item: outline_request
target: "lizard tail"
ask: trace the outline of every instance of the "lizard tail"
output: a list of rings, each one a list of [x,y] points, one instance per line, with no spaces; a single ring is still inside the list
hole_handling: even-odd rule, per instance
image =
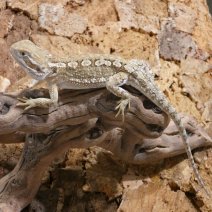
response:
[[[160,90],[154,82],[153,80],[149,79],[147,83],[143,79],[143,77],[139,77],[140,73],[136,71],[132,73],[131,73],[134,78],[138,80],[139,84],[139,90],[147,97],[153,102],[163,111],[169,115],[170,117],[174,122],[178,129],[183,141],[188,158],[191,166],[199,184],[205,191],[208,196],[211,196],[206,187],[200,175],[194,160],[189,143],[188,142],[188,136],[184,126],[176,110],[170,103],[167,99],[165,95]]]
[[[156,97],[157,101],[154,102],[160,109],[169,115],[174,122],[177,127],[179,131],[179,133],[183,141],[184,145],[189,161],[194,173],[199,185],[203,188],[207,195],[210,196],[210,194],[208,190],[207,190],[204,182],[200,175],[193,157],[190,146],[188,142],[188,135],[185,128],[179,115],[175,109],[168,101],[164,94],[159,90],[157,88],[158,92],[157,94],[156,92]],[[159,99],[160,98],[162,99]],[[160,104],[161,103],[163,104]]]
[[[207,189],[206,188],[205,184],[202,179],[198,170],[192,154],[190,146],[188,142],[188,135],[185,128],[179,115],[175,109],[168,101],[163,93],[159,90],[158,89],[158,94],[156,94],[158,98],[157,99],[158,101],[154,103],[166,113],[169,115],[174,122],[177,127],[179,131],[179,133],[183,141],[184,145],[189,161],[194,173],[199,185],[203,188],[207,195],[210,196],[210,195]],[[161,96],[161,101],[160,101],[159,99]],[[164,103],[162,104],[159,103],[162,102]]]
[[[188,136],[184,126],[183,125],[181,120],[177,112],[175,112],[170,115],[172,119],[176,125],[177,127],[178,125],[179,132],[182,138],[188,158],[194,173],[200,186],[202,187],[208,196],[211,196],[208,190],[207,190],[204,182],[200,175],[200,174],[198,170],[192,154],[190,146],[188,142]]]

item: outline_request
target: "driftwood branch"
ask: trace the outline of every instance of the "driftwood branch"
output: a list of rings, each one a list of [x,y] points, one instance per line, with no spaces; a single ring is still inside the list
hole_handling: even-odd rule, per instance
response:
[[[104,89],[97,90],[69,91],[64,91],[60,93],[60,101],[57,108],[53,107],[49,109],[41,108],[35,108],[25,112],[22,108],[15,106],[18,101],[16,97],[7,96],[2,94],[0,96],[0,127],[1,125],[0,136],[7,134],[8,138],[11,142],[15,142],[13,138],[10,139],[11,133],[19,132],[30,133],[46,133],[58,127],[66,125],[75,125],[84,123],[92,118],[100,118],[105,128],[118,127],[125,128],[135,133],[139,136],[153,137],[159,137],[170,121],[167,115],[161,111],[150,101],[143,95],[132,96],[131,106],[125,115],[125,123],[122,122],[122,117],[115,118],[116,113],[115,108],[118,99]],[[25,96],[33,98],[44,96],[46,96],[46,91],[38,90],[21,94]],[[0,139],[4,143],[2,137]]]
[[[131,88],[127,88],[133,94],[130,109],[126,111],[125,120],[123,124],[121,117],[115,118],[116,111],[114,110],[118,99],[104,89],[94,90],[71,91],[67,90],[60,93],[60,101],[57,108],[53,107],[49,109],[34,108],[28,111],[23,111],[23,108],[16,107],[17,100],[17,96],[0,95],[0,139],[1,143],[6,143],[25,142],[22,156],[13,171],[0,180],[0,208],[4,211],[19,211],[32,201],[41,183],[41,179],[44,172],[53,160],[67,151],[68,148],[85,148],[93,146],[99,146],[108,150],[121,159],[128,162],[138,164],[146,164],[155,162],[165,158],[174,156],[185,152],[184,147],[174,123],[170,121],[167,115],[161,111],[150,101],[144,96],[139,94]],[[189,142],[192,149],[204,146],[211,146],[212,141],[201,127],[190,117],[183,116],[183,120],[189,135]],[[32,97],[47,96],[46,90],[36,90],[21,94],[27,97]]]

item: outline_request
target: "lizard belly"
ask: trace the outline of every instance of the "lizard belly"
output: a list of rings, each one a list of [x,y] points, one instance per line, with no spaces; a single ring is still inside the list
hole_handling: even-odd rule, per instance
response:
[[[80,89],[85,89],[96,88],[100,88],[105,87],[105,82],[92,83],[90,82],[91,83],[87,82],[88,83],[84,82],[68,81],[64,81],[66,82],[62,82],[57,84],[60,90],[61,89],[71,89],[75,90]]]

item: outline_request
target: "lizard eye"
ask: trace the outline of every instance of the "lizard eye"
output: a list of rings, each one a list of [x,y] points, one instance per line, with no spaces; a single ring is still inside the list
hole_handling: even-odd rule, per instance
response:
[[[26,56],[26,53],[23,51],[21,51],[21,54],[22,56]]]

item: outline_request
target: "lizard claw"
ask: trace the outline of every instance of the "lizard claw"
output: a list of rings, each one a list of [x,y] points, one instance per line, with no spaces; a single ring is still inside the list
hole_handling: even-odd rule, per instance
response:
[[[42,98],[32,99],[33,98],[28,99],[25,97],[21,98],[18,98],[18,100],[22,102],[18,103],[17,102],[17,106],[25,107],[24,110],[25,111],[31,108],[39,106],[38,107],[48,108],[50,103],[48,100],[44,102],[41,100],[43,100]]]
[[[124,122],[124,112],[126,107],[128,106],[128,110],[130,107],[130,99],[122,99],[122,101],[121,99],[115,109],[118,110],[117,114],[114,116],[116,117],[120,115],[121,113],[122,117],[122,121]]]
[[[22,98],[16,98],[22,103],[17,103],[17,106],[25,107],[24,110],[25,111],[29,109],[37,106],[36,103],[36,101],[32,101],[36,99],[30,99],[32,98],[28,99],[25,97]]]
[[[25,97],[24,97],[20,98],[18,98],[16,99],[22,102],[26,102],[25,101],[29,99]],[[31,99],[31,98],[30,97],[30,99]]]

